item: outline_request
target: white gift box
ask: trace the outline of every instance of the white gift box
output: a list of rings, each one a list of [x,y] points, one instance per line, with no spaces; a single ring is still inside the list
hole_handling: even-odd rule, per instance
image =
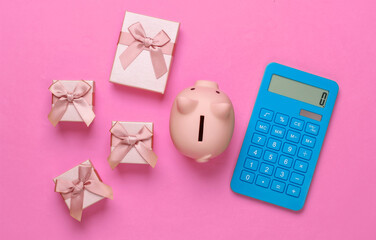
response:
[[[90,160],[87,160],[65,172],[59,176],[53,179],[53,180],[56,185],[56,181],[59,179],[72,180],[72,181],[78,179],[78,174],[80,164],[81,165],[88,165],[92,167],[92,174],[94,178],[100,181],[102,181],[99,176],[92,164]],[[103,199],[105,198],[101,196],[100,196],[85,189],[84,191],[83,208],[84,209],[90,206]],[[69,198],[64,200],[68,208],[69,210],[70,208],[70,203],[71,199]]]
[[[143,50],[131,63],[126,69],[123,68],[119,56],[130,46],[118,43],[116,53],[110,78],[110,82],[148,90],[164,94],[169,74],[172,59],[173,51],[169,54],[163,54],[164,59],[167,67],[167,73],[158,78],[157,79],[153,66],[149,50]],[[145,31],[146,37],[154,38],[158,33],[163,30],[167,34],[170,39],[169,44],[173,44],[173,49],[174,49],[179,29],[180,23],[161,19],[142,15],[126,11],[121,32],[129,33],[128,27],[136,23],[140,23]]]
[[[150,132],[154,134],[153,123],[151,122],[119,122],[121,121],[117,122],[120,123],[126,130],[130,135],[135,135],[145,126]],[[149,164],[137,151],[135,148],[131,148],[127,155],[119,162],[122,163],[145,164]],[[120,140],[113,135],[111,133],[111,151],[113,151],[117,144],[119,144]],[[143,141],[146,145],[148,147],[152,149],[153,147],[153,138],[148,139]],[[117,121],[112,121],[112,126],[114,126]]]
[[[83,122],[83,120],[72,103],[69,103],[66,110],[60,121],[61,122]],[[90,106],[93,111],[94,111],[94,103],[95,85],[95,81],[85,80],[85,82],[89,84],[91,88],[83,98],[85,99]],[[68,92],[73,92],[78,82],[83,81],[81,80],[53,80],[53,84],[54,83],[58,81],[63,85]],[[53,109],[55,103],[58,99],[57,97],[52,94],[52,107]]]

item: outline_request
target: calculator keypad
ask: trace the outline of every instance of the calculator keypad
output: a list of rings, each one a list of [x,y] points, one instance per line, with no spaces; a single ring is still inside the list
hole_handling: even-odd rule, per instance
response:
[[[309,133],[314,135],[318,135],[319,130],[319,126],[315,124],[309,123],[307,123],[305,130],[306,133]]]
[[[266,137],[262,135],[255,133],[254,134],[252,139],[252,143],[263,146],[264,144],[265,146],[266,138]]]
[[[304,176],[300,174],[294,173],[292,173],[291,176],[290,181],[297,184],[302,185],[304,180]]]
[[[259,119],[254,127],[255,133],[252,135],[251,144],[248,151],[248,156],[245,160],[243,170],[240,177],[242,181],[264,188],[269,188],[276,192],[297,198],[300,196],[301,188],[305,180],[305,174],[308,170],[309,166],[309,160],[311,159],[317,136],[320,129],[319,125],[304,121],[294,117],[290,117],[286,114],[275,112],[271,110],[263,108],[259,113]]]
[[[279,163],[277,163],[281,166],[288,168],[290,168],[292,164],[293,160],[293,158],[287,156],[281,155],[279,159]]]
[[[272,175],[274,168],[273,166],[268,164],[262,163],[260,167],[260,168],[259,172],[267,175]]]
[[[249,155],[256,158],[260,158],[262,154],[262,149],[258,147],[253,146],[251,145],[249,149],[248,154]]]
[[[268,133],[270,125],[267,123],[260,121],[257,122],[256,131],[258,131],[264,133]]]
[[[288,143],[284,143],[283,149],[282,152],[290,155],[295,155],[295,154],[297,147],[298,146]]]
[[[295,162],[294,169],[301,172],[305,172],[303,173],[307,172],[308,167],[308,163],[307,163],[303,161],[296,160]]]
[[[312,151],[305,148],[300,147],[302,148],[299,149],[298,156],[298,157],[302,158],[306,160],[309,160],[311,156],[312,152]]]
[[[276,137],[283,138],[285,133],[285,129],[277,126],[273,126],[271,131],[271,135],[275,136]]]
[[[302,120],[296,119],[298,118],[292,118],[290,125],[291,128],[298,130],[302,130],[304,125],[304,121]]]
[[[259,162],[256,160],[251,158],[247,158],[245,162],[245,163],[244,167],[251,170],[256,171],[258,167]]]
[[[286,194],[297,198],[298,196],[299,198],[300,192],[300,188],[296,186],[292,185],[288,185],[286,192]]]
[[[281,192],[283,192],[285,187],[285,183],[275,180],[273,180],[271,187],[271,189],[275,191],[283,193]]]
[[[294,131],[290,131],[290,129],[287,134],[287,135],[286,139],[293,142],[298,143],[300,139],[300,133]]]
[[[307,146],[313,148],[315,144],[316,140],[314,137],[309,137],[311,136],[304,135],[302,139],[302,140],[301,144],[305,146]]]
[[[242,181],[249,183],[253,183],[253,182],[255,175],[256,174],[246,171],[242,171],[241,178]]]
[[[257,176],[256,185],[258,185],[262,187],[267,188],[269,187],[270,179],[270,178],[265,177],[261,175],[259,175]]]
[[[281,141],[271,138],[269,138],[267,146],[268,148],[278,151],[280,149],[281,145]]]
[[[273,163],[277,161],[276,160],[278,156],[278,154],[270,151],[265,151],[264,158],[262,158],[266,161],[273,162]]]
[[[286,126],[288,122],[289,118],[288,116],[280,113],[278,113],[276,114],[275,123],[280,124]]]
[[[289,171],[281,168],[277,168],[275,173],[275,177],[283,180],[287,180],[288,179]]]
[[[266,109],[261,109],[259,117],[262,119],[269,121],[271,121],[273,119],[273,115],[274,115],[273,111]]]

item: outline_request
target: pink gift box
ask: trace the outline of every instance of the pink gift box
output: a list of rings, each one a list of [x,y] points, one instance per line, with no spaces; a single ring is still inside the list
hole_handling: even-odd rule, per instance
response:
[[[116,123],[121,124],[121,125],[131,137],[136,135],[140,133],[145,126],[150,132],[151,137],[146,139],[142,141],[144,146],[152,151],[153,147],[153,139],[152,134],[154,133],[153,124],[152,122],[121,122],[113,121],[112,124],[113,128]],[[134,145],[129,144],[130,149],[122,159],[117,159],[122,163],[145,164],[149,164],[151,163],[147,162]],[[123,140],[117,137],[113,134],[111,134],[111,153]],[[150,165],[154,167],[156,163]]]
[[[53,180],[55,184],[55,192],[56,190],[56,184],[58,180],[62,180],[73,181],[77,179],[78,179],[79,173],[79,167],[82,166],[87,166],[91,167],[91,173],[92,179],[102,182],[102,181],[96,170],[90,160],[87,160],[65,172],[59,176],[53,179]],[[83,204],[82,209],[84,209],[100,201],[106,197],[104,197],[96,194],[85,189],[83,191]],[[64,199],[63,195],[61,194],[65,202],[65,203],[69,210],[71,207],[71,198]],[[112,199],[112,189],[110,198]],[[76,219],[79,220],[80,222],[80,219]]]
[[[83,80],[53,80],[53,83],[56,83],[58,81],[63,85],[68,92],[73,92],[78,82],[83,81],[90,85],[91,89],[83,96],[83,98],[89,105],[91,110],[94,111],[94,106],[95,82],[93,81]],[[64,114],[60,120],[61,123],[61,121],[70,122],[82,122],[84,121],[72,103],[69,103],[67,108]],[[55,96],[52,93],[52,109],[58,100],[59,98]]]
[[[110,82],[157,92],[163,94],[165,90],[171,64],[174,49],[179,29],[180,23],[161,19],[142,15],[130,12],[126,12],[118,43],[112,71],[110,78]],[[144,31],[144,36],[136,36],[132,35],[131,27],[135,29],[134,33],[139,33],[142,28]],[[124,68],[124,59],[127,59],[129,65]],[[152,44],[157,42],[162,44],[162,46],[156,46]],[[166,72],[161,70],[162,64],[166,67]],[[129,49],[135,50],[140,49],[140,51],[133,52]],[[163,52],[163,54],[157,53],[159,51]],[[163,41],[169,39],[167,43]],[[139,40],[135,38],[140,37]]]

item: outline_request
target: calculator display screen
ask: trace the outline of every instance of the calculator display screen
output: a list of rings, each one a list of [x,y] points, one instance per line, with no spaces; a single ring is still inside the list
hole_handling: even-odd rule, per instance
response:
[[[324,108],[325,106],[329,91],[322,89],[309,85],[274,74],[271,79],[268,91],[300,101],[320,107]]]

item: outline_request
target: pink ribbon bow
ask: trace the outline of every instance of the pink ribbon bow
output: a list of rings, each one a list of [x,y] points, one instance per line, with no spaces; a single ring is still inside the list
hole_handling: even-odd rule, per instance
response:
[[[98,195],[106,198],[113,199],[113,193],[111,187],[98,180],[92,176],[93,171],[92,166],[87,164],[83,164],[79,166],[78,173],[78,179],[72,181],[63,179],[56,179],[55,192],[61,193],[62,196],[65,200],[70,198],[70,215],[77,220],[81,222],[82,213],[83,209],[84,193],[84,189]]]
[[[121,140],[115,147],[108,158],[108,161],[112,169],[114,169],[128,153],[133,147],[134,147],[143,159],[147,162],[154,168],[156,164],[157,160],[157,156],[152,149],[145,145],[144,140],[150,139],[153,135],[145,125],[136,135],[129,135],[125,128],[118,122],[117,121],[110,131],[112,135]]]
[[[83,97],[88,93],[91,88],[89,84],[84,81],[78,82],[73,92],[69,93],[65,88],[61,82],[57,81],[51,85],[49,89],[53,95],[59,98],[55,103],[48,116],[49,121],[55,126],[56,126],[63,116],[66,111],[69,104],[73,104],[79,114],[88,127],[94,119],[95,115],[91,107],[88,103]]]
[[[143,28],[140,22],[136,22],[128,28],[129,33],[125,32],[121,32],[119,43],[124,45],[128,45],[128,48],[119,56],[122,66],[124,70],[130,65],[143,50],[149,50],[152,63],[155,75],[157,79],[164,75],[167,71],[167,66],[163,54],[172,54],[174,44],[170,42],[169,36],[162,30],[153,38],[147,37]]]

